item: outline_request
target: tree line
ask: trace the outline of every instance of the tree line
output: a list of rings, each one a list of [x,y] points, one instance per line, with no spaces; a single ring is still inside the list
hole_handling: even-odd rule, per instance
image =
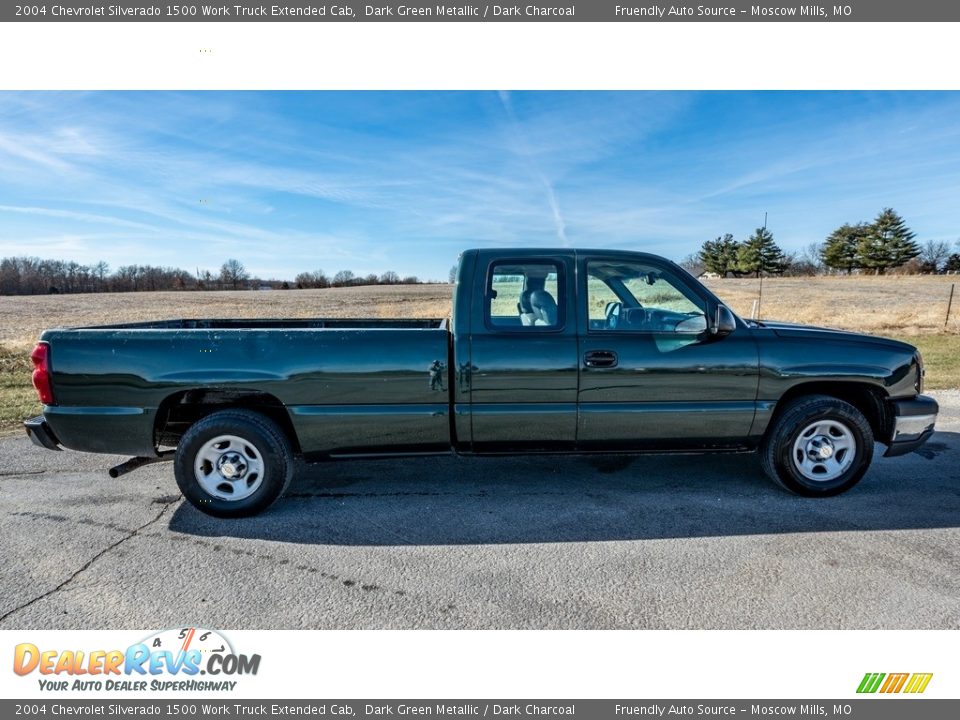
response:
[[[949,243],[930,240],[921,247],[915,241],[915,234],[892,208],[884,208],[872,222],[845,223],[828,235],[824,241],[811,244],[799,252],[787,254],[777,245],[771,232],[765,228],[758,228],[747,240],[737,241],[730,233],[705,242],[699,252],[687,258],[682,264],[696,274],[707,272],[723,277],[735,277],[769,275],[812,275],[833,272],[851,274],[855,272],[882,275],[892,270],[914,274],[932,274],[944,272],[960,272],[960,253],[951,253]]]
[[[365,276],[359,276],[348,270],[339,271],[331,277],[327,276],[322,269],[312,272],[304,272],[297,275],[295,279],[295,285],[298,289],[377,285],[422,284],[422,281],[416,276],[409,276],[401,277],[396,272],[388,271],[379,275],[372,273]]]
[[[192,273],[179,268],[144,265],[123,265],[112,271],[109,265],[103,261],[90,265],[69,261],[42,259],[34,257],[7,257],[0,260],[0,295],[26,295],[72,293],[126,292],[171,290],[186,291],[259,289],[265,287],[274,289],[342,287],[364,285],[421,284],[421,280],[415,276],[402,277],[392,271],[361,276],[349,270],[342,270],[329,277],[321,270],[297,274],[295,281],[279,280],[265,280],[253,276],[238,259],[227,259],[216,274],[208,270]]]

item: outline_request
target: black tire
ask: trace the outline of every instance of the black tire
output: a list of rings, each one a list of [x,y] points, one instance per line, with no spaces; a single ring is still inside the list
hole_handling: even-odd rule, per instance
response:
[[[809,395],[792,400],[779,414],[768,431],[760,448],[760,460],[765,473],[776,483],[790,492],[807,497],[826,497],[841,494],[856,485],[866,472],[871,462],[874,448],[874,436],[869,422],[857,408],[846,402],[826,395]],[[829,445],[830,457],[822,458],[817,452],[824,445]],[[833,450],[841,446],[853,445],[843,450]]]
[[[276,501],[288,488],[293,476],[294,460],[290,441],[276,423],[261,414],[245,410],[223,410],[211,414],[194,423],[180,439],[174,459],[174,470],[177,483],[187,500],[195,507],[206,514],[221,518],[247,517],[260,513]],[[219,467],[206,459],[212,454],[220,453],[220,463],[229,462]],[[223,468],[228,468],[229,475],[225,477]],[[218,445],[213,443],[219,439],[225,439]]]

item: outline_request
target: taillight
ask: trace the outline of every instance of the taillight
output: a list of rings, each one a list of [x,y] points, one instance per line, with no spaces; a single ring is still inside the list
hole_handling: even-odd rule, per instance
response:
[[[47,405],[55,404],[52,388],[49,360],[50,349],[48,344],[40,342],[35,348],[31,354],[31,358],[34,368],[32,375],[32,382],[42,404]]]

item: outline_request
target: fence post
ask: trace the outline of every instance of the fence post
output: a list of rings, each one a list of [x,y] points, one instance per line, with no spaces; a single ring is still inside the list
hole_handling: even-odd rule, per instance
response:
[[[952,302],[954,294],[955,283],[951,283],[950,292],[944,325],[944,328],[947,328],[948,323],[952,306]]]

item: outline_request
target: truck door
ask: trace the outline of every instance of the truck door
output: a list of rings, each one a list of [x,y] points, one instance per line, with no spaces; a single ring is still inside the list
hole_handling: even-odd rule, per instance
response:
[[[585,449],[678,449],[741,444],[747,438],[755,412],[758,381],[758,352],[752,335],[740,322],[732,333],[719,338],[708,330],[708,313],[716,315],[716,302],[705,290],[670,264],[653,257],[642,259],[600,255],[579,257],[580,334],[579,343],[580,371],[578,445]]]
[[[492,451],[512,449],[573,449],[576,440],[578,364],[574,289],[575,267],[572,257],[514,256],[498,258],[481,252],[476,266],[469,368],[459,368],[460,379],[469,382],[473,448],[477,451]]]

